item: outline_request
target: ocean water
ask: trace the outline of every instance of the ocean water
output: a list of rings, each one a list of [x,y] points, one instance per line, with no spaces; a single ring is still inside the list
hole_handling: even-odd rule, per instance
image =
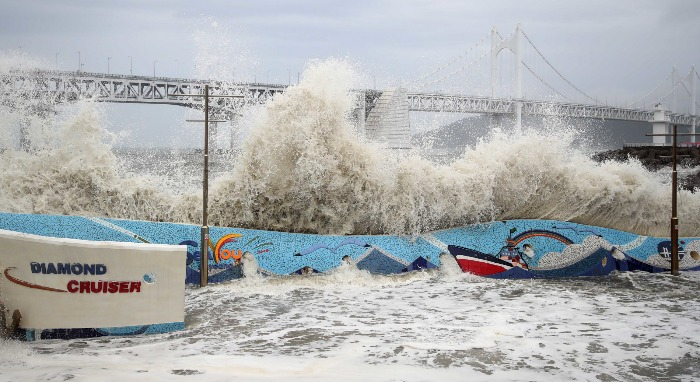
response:
[[[371,275],[348,266],[328,274],[261,278],[250,276],[228,283],[186,290],[186,330],[153,336],[22,343],[13,340],[0,342],[0,380],[281,380],[379,380],[383,381],[460,380],[697,380],[700,376],[698,275],[620,274],[599,278],[493,281],[462,274],[448,258],[439,270],[391,276]],[[670,205],[668,173],[646,171],[639,163],[593,162],[575,127],[555,120],[540,126],[529,126],[518,136],[506,129],[498,130],[448,163],[437,163],[418,151],[397,153],[361,137],[348,119],[357,75],[347,62],[332,59],[310,63],[302,81],[245,121],[250,127],[239,150],[214,158],[210,197],[210,225],[336,234],[412,234],[473,223],[516,218],[553,219],[614,228],[646,235],[667,236]],[[40,116],[34,99],[17,103],[3,102],[0,111],[0,209],[7,212],[65,214],[193,223],[201,220],[200,172],[197,151],[117,149],[100,105],[85,103],[52,106],[59,112]],[[682,191],[678,199],[681,236],[700,236],[700,195]],[[12,58],[2,56],[0,74],[15,65]],[[32,143],[26,150],[19,146],[24,137]]]
[[[662,274],[626,273],[607,277],[554,280],[489,280],[461,273],[450,260],[436,272],[417,272],[395,276],[376,276],[347,267],[329,274],[258,279],[246,278],[201,289],[186,289],[186,327],[184,331],[150,336],[72,340],[45,340],[34,342],[0,341],[0,380],[84,381],[159,380],[223,381],[234,380],[257,381],[287,380],[292,381],[432,381],[497,380],[530,381],[550,380],[631,381],[643,380],[694,381],[700,376],[700,301],[696,298],[700,273],[690,272],[677,277]]]

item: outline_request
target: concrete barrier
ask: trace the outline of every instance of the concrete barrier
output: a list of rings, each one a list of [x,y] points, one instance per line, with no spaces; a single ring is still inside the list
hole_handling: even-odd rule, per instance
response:
[[[184,284],[187,246],[175,245],[96,241],[57,238],[0,230],[0,298],[9,314],[18,309],[21,314],[20,335],[29,340],[43,338],[67,338],[164,332],[184,328]]]

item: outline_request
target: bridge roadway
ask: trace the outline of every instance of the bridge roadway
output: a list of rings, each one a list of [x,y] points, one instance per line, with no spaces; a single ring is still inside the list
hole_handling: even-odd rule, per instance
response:
[[[254,83],[230,83],[218,81],[79,72],[37,70],[25,71],[16,70],[0,74],[0,95],[4,104],[12,104],[12,96],[52,104],[75,101],[79,99],[90,99],[103,102],[169,104],[202,109],[202,97],[181,97],[185,94],[203,94],[204,84],[210,84],[210,95],[241,95],[243,98],[214,98],[209,101],[212,108],[224,116],[246,106],[263,104],[286,89],[286,85]],[[408,111],[507,114],[514,114],[518,101],[522,104],[523,114],[639,121],[650,121],[655,113],[651,110],[630,109],[601,105],[592,105],[532,100],[522,100],[436,93],[417,93],[408,91]],[[365,117],[375,105],[382,92],[370,90],[355,90],[358,94],[358,108],[365,109]],[[690,125],[693,121],[693,115],[667,113],[671,124]]]
[[[89,99],[101,102],[129,103],[165,104],[189,107],[199,109],[203,108],[203,97],[182,97],[187,94],[204,94],[204,84],[210,84],[210,95],[240,95],[244,98],[210,98],[210,106],[223,112],[239,110],[241,107],[265,103],[287,87],[283,85],[255,84],[230,84],[219,81],[214,81],[112,74],[37,70],[25,71],[14,70],[0,75],[0,96],[5,104],[13,104],[13,96],[26,100],[34,100],[40,103],[51,105],[83,99]]]

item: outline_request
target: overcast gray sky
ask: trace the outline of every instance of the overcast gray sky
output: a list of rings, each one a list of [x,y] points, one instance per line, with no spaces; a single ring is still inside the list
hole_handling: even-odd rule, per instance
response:
[[[393,86],[426,73],[475,44],[495,26],[503,33],[509,33],[519,21],[529,37],[558,70],[583,90],[597,97],[636,97],[644,95],[666,77],[674,64],[683,75],[695,64],[700,64],[700,0],[595,0],[573,1],[549,0],[517,1],[395,0],[380,1],[276,0],[239,1],[131,0],[109,1],[49,0],[0,0],[0,51],[20,49],[44,60],[48,66],[66,70],[77,70],[79,55],[85,71],[106,72],[109,59],[110,72],[128,74],[132,60],[134,74],[153,75],[154,65],[157,76],[212,77],[230,76],[243,81],[295,82],[296,76],[311,58],[347,57],[380,86]]]

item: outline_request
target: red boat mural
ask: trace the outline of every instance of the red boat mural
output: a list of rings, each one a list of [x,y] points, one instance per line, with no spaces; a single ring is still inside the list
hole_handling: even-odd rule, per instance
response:
[[[506,245],[502,247],[498,254],[494,255],[455,245],[449,245],[448,250],[454,257],[462,271],[480,276],[502,278],[539,278],[568,276],[567,272],[553,272],[549,271],[545,272],[536,269],[532,269],[528,263],[534,253],[530,244],[524,244],[522,252],[518,245],[528,239],[535,237],[545,237],[559,241],[566,245],[573,244],[572,240],[556,232],[545,230],[530,230],[513,237],[516,229],[512,228],[506,241]],[[607,270],[607,255],[603,253],[602,267]],[[597,252],[593,254],[601,257],[601,253]]]

